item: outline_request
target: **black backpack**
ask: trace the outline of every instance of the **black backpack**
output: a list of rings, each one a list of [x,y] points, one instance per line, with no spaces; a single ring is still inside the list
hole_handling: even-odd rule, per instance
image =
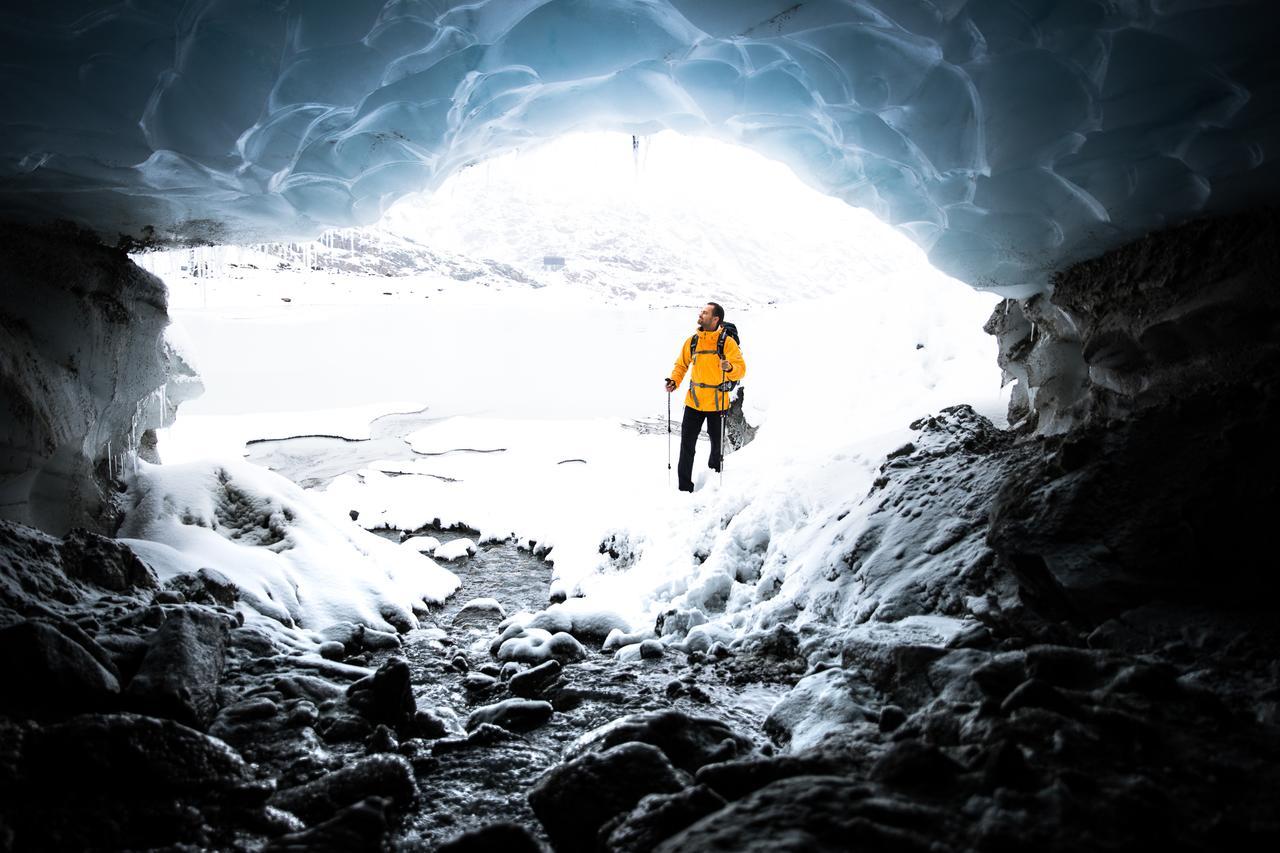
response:
[[[715,353],[720,360],[724,360],[724,350],[726,337],[731,337],[740,347],[740,339],[736,324],[722,321],[720,325],[720,333],[718,337]],[[696,354],[709,354],[713,351],[697,351],[698,334],[695,333],[689,341],[690,360],[691,364]],[[738,384],[738,380],[727,380],[719,386],[718,390],[724,392],[732,391]]]

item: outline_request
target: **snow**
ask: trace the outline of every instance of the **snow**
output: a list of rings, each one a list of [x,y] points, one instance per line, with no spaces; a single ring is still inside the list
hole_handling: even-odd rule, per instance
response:
[[[130,502],[119,534],[163,580],[211,567],[235,583],[246,606],[287,626],[319,631],[342,621],[354,622],[389,631],[418,624],[414,612],[441,601],[459,585],[455,576],[424,556],[402,548],[326,513],[308,493],[276,474],[242,462],[229,461],[156,466],[143,462],[128,486]]]
[[[386,628],[385,606],[400,614],[451,589],[452,577],[421,554],[457,560],[487,542],[512,538],[545,554],[553,566],[552,595],[568,601],[507,618],[493,651],[504,660],[536,661],[576,654],[579,644],[638,656],[645,640],[698,652],[743,641],[780,624],[842,630],[916,617],[911,590],[952,566],[941,557],[896,573],[885,559],[864,584],[830,582],[833,565],[863,531],[875,528],[883,555],[905,546],[955,554],[971,547],[959,515],[916,526],[874,520],[868,494],[886,454],[912,439],[911,420],[963,401],[999,421],[1005,406],[992,338],[980,331],[997,300],[938,273],[908,241],[801,186],[744,230],[761,235],[770,222],[813,216],[812,205],[861,236],[887,268],[799,240],[769,245],[774,268],[807,270],[773,293],[748,275],[717,285],[714,292],[741,330],[748,369],[746,412],[758,429],[754,442],[727,457],[723,475],[708,472],[705,440],[694,463],[700,490],[678,494],[668,467],[667,396],[658,385],[683,347],[705,296],[668,298],[622,276],[602,291],[566,279],[499,288],[424,273],[390,280],[361,272],[322,272],[325,287],[300,287],[307,272],[275,273],[225,265],[222,276],[173,275],[173,309],[203,367],[208,388],[159,439],[164,468],[142,468],[127,535],[159,543],[139,546],[150,560],[188,571],[165,547],[202,556],[252,593],[261,610],[314,629],[342,620]],[[307,506],[307,520],[284,550],[269,542],[254,550],[180,518],[209,519],[219,498],[217,470],[229,470],[262,510]],[[512,269],[555,208],[570,222],[597,206],[549,191],[511,220]],[[306,491],[241,463],[197,462],[204,454],[239,456],[247,439],[319,434],[297,453],[251,445],[255,459],[290,466]],[[419,536],[397,546],[357,530],[416,530],[433,524],[470,527],[478,536],[446,542]],[[627,238],[614,247],[618,259],[688,252],[669,232],[656,229],[644,240]],[[351,592],[352,578],[328,581],[354,547],[368,554],[356,571],[379,576],[377,587]],[[729,240],[713,207],[684,225]],[[430,222],[444,221],[431,205],[457,210],[447,186],[421,209]],[[293,580],[310,576],[333,592],[290,597]],[[448,251],[463,265],[476,245],[461,237]],[[331,556],[311,542],[346,540]],[[913,638],[941,644],[949,634],[940,630]],[[586,258],[598,232],[576,238]],[[175,258],[152,254],[146,261],[160,269]],[[325,612],[308,615],[295,597]],[[679,435],[679,396],[671,412]],[[701,143],[686,151],[706,158]],[[696,195],[696,175],[683,174]]]
[[[970,284],[1021,297],[1046,290],[1052,272],[1176,220],[1254,206],[1276,193],[1273,146],[1277,92],[1266,57],[1275,22],[1270,4],[1191,0],[1155,3],[851,2],[794,4],[791,0],[550,0],[443,0],[431,4],[292,0],[230,14],[216,1],[115,5],[85,15],[80,3],[15,15],[23,43],[2,71],[9,104],[0,210],[12,220],[80,222],[102,233],[244,243],[315,236],[322,229],[374,223],[402,195],[440,188],[450,176],[491,156],[587,129],[650,135],[665,129],[737,143],[778,160],[833,198],[866,209],[917,241],[937,267]]]

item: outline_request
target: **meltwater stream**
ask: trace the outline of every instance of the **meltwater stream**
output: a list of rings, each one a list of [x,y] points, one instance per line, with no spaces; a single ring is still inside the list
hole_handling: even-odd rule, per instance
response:
[[[461,737],[463,724],[474,709],[512,697],[506,682],[516,664],[503,669],[489,653],[501,617],[477,618],[471,608],[458,620],[466,603],[478,598],[495,598],[508,614],[523,610],[535,612],[546,606],[551,573],[547,562],[511,541],[482,544],[474,555],[449,565],[463,583],[457,593],[431,614],[431,624],[402,636],[403,648],[378,654],[370,665],[377,666],[395,654],[409,660],[417,706],[455,723],[457,735],[447,748],[434,747],[432,762],[414,762],[422,795],[420,808],[410,813],[396,835],[396,846],[405,849],[434,846],[467,829],[498,821],[520,822],[545,839],[525,795],[543,772],[562,760],[568,746],[590,731],[629,714],[674,709],[691,714],[718,718],[768,752],[772,749],[761,725],[773,703],[788,689],[791,679],[754,681],[755,672],[736,665],[733,659],[718,660],[669,652],[661,658],[617,663],[611,653],[590,648],[587,660],[565,664],[557,683],[548,687],[542,695],[556,710],[547,723],[527,733],[507,735],[490,742],[465,743]],[[410,532],[391,530],[375,531],[394,541],[426,533],[444,542],[463,536],[475,537],[474,531],[426,529]],[[486,681],[473,676],[477,672],[495,675],[498,680],[477,690],[467,684]]]

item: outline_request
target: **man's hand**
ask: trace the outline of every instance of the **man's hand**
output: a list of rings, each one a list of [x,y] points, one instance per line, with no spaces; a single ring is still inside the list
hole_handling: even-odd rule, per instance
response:
[[[674,392],[678,387],[676,383],[669,378],[665,379],[665,388],[668,393]]]
[[[722,371],[727,373],[732,370],[732,364],[727,360],[722,360],[720,364]]]

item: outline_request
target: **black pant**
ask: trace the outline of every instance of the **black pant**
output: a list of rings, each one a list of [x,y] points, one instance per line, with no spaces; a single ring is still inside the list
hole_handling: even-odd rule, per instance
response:
[[[711,451],[709,467],[716,471],[720,471],[721,451],[721,424],[722,412],[704,412],[685,406],[681,429],[681,445],[677,471],[680,491],[693,491],[692,470],[697,440],[705,420],[711,440]]]

